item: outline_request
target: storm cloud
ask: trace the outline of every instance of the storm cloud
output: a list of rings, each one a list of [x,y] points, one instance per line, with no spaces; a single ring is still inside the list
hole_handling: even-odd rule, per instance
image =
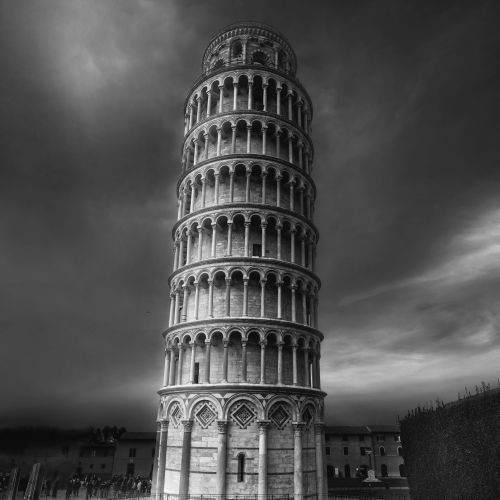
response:
[[[176,216],[175,187],[180,171],[184,99],[201,70],[201,56],[211,37],[225,25],[242,20],[263,21],[288,37],[298,56],[298,76],[313,99],[314,178],[318,186],[315,219],[320,235],[317,271],[321,279],[320,327],[324,335],[321,363],[328,423],[392,423],[409,408],[436,397],[449,400],[483,380],[496,383],[500,356],[500,214],[499,125],[500,52],[499,9],[495,2],[339,1],[273,1],[47,0],[41,1],[4,2],[0,8],[1,115],[0,126],[0,307],[2,403],[0,409],[0,424],[121,425],[144,431],[153,427],[164,350],[161,334],[168,324],[168,277],[172,267],[171,229]]]

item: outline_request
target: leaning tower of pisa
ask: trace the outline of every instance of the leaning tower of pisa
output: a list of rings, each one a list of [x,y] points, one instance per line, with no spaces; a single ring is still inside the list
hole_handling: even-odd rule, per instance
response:
[[[312,177],[313,146],[310,138],[312,107],[310,98],[296,77],[297,61],[289,42],[271,27],[255,23],[240,23],[229,26],[212,38],[202,57],[202,75],[189,91],[186,101],[181,171],[177,187],[178,219],[172,230],[175,247],[174,267],[170,279],[170,319],[165,338],[165,367],[158,414],[158,433],[153,483],[155,494],[190,495],[290,495],[297,499],[326,494],[323,417],[323,393],[320,386],[320,345],[323,337],[317,326],[317,297],[320,283],[313,267],[318,234],[313,218],[316,189]]]

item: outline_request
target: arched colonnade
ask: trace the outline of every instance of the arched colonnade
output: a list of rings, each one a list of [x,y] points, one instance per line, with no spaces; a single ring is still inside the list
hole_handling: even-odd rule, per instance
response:
[[[189,274],[185,277],[175,277],[171,284],[169,327],[186,322],[214,318],[243,318],[248,317],[278,319],[317,328],[318,292],[317,284],[309,279],[289,273],[279,273],[270,269],[237,267],[230,269],[203,269]]]
[[[297,331],[288,331],[282,332],[270,329],[242,328],[234,328],[225,333],[223,329],[215,327],[210,330],[189,331],[169,336],[165,353],[164,387],[188,384],[241,383],[289,385],[314,388],[320,388],[320,345],[318,339],[304,335]]]
[[[229,257],[253,257],[270,258],[299,265],[313,272],[314,268],[316,245],[316,233],[311,226],[305,224],[301,221],[297,222],[295,218],[260,211],[255,213],[245,213],[238,211],[232,213],[222,210],[212,214],[201,214],[194,218],[186,220],[176,229],[174,237],[174,271],[186,265],[210,259]]]
[[[239,162],[231,165],[224,164],[213,167],[208,167],[200,172],[196,172],[184,178],[181,183],[178,190],[178,219],[196,211],[211,206],[230,203],[254,203],[271,205],[287,209],[311,220],[314,211],[315,191],[313,184],[307,178],[276,165],[262,165],[254,162],[244,163]]]
[[[268,155],[292,164],[310,174],[312,169],[312,146],[309,139],[288,126],[284,126],[272,118],[262,117],[249,118],[241,116],[232,118],[226,117],[208,122],[192,132],[186,139],[182,159],[182,172],[188,171],[201,162],[227,155],[240,155],[249,154]]]
[[[309,98],[302,89],[286,79],[249,69],[226,73],[207,80],[193,90],[186,106],[184,131],[186,136],[193,127],[207,119],[216,115],[233,111],[261,111],[273,114],[292,123],[307,134],[311,132],[311,107]]]

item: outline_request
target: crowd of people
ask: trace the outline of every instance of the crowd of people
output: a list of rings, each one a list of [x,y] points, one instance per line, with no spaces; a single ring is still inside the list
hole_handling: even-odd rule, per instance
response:
[[[63,489],[65,492],[65,499],[69,500],[73,497],[80,497],[82,490],[86,500],[108,498],[135,498],[145,496],[149,496],[151,492],[151,480],[140,476],[114,476],[110,479],[102,479],[94,474],[81,478],[76,475],[70,478],[65,485],[57,479],[44,481],[42,487],[41,496],[56,498],[58,497],[58,490]]]

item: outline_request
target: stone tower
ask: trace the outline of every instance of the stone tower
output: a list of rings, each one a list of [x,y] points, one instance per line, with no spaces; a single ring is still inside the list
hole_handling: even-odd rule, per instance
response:
[[[190,89],[186,100],[181,174],[178,183],[178,219],[172,230],[175,247],[174,268],[170,278],[170,324],[164,335],[166,348],[163,387],[159,390],[158,434],[152,491],[157,494],[234,496],[238,494],[289,495],[299,499],[326,494],[323,417],[323,393],[320,387],[320,344],[323,338],[317,327],[317,298],[320,282],[313,270],[318,233],[312,221],[316,190],[311,176],[313,147],[310,137],[312,106],[308,94],[296,77],[297,59],[288,41],[271,27],[256,23],[240,23],[226,27],[211,40],[202,58],[202,75]]]

